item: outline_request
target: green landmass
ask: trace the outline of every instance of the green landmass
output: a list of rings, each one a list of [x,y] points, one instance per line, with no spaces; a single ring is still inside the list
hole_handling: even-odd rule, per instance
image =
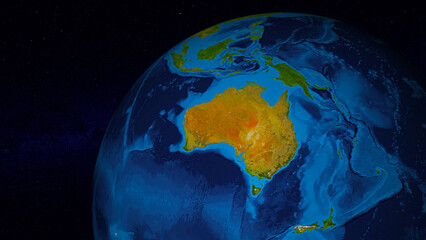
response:
[[[181,52],[183,53],[181,54],[187,54],[187,52],[189,48],[189,46],[188,46],[186,41],[183,45],[183,48]]]
[[[332,217],[333,209],[331,206],[329,218],[325,220],[323,220],[323,225],[321,228],[318,223],[318,222],[308,225],[298,225],[294,227],[294,229],[298,234],[302,233],[306,231],[311,231],[311,230],[320,228],[322,230],[328,229],[328,228],[336,226],[336,224],[332,221]]]
[[[259,25],[263,22],[258,21],[260,22],[253,23],[250,27],[251,31],[250,34],[250,38],[253,42],[254,41],[261,39],[263,32],[263,27],[262,29]]]
[[[225,54],[222,58],[221,64],[224,64],[227,60],[231,65],[233,62],[233,58],[232,54],[230,54],[229,52]]]
[[[186,60],[183,59],[184,55],[183,54],[179,54],[179,53],[178,53],[175,52],[171,53],[173,64],[175,67],[179,69],[183,67],[183,66],[186,61]]]
[[[261,24],[263,22],[259,21],[254,23],[250,26],[250,29],[252,29],[257,26]]]
[[[194,67],[192,68],[182,68],[181,71],[188,72],[198,72],[203,71],[202,68]]]
[[[252,185],[252,193],[255,197],[261,190],[261,188],[259,187],[254,186],[256,185]]]
[[[240,73],[241,72],[236,71],[238,72],[233,72],[228,74],[227,77]]]
[[[309,84],[306,81],[305,77],[294,69],[284,63],[274,64],[272,62],[273,58],[268,56],[262,56],[265,60],[267,65],[271,66],[279,72],[279,77],[273,79],[283,81],[284,84],[288,86],[294,86],[298,85],[298,86],[302,87],[304,94],[312,99],[313,99],[308,89]]]
[[[329,218],[325,220],[323,220],[323,227],[322,225],[321,230],[324,230],[328,228],[336,226],[336,225],[332,220],[332,218],[333,208],[331,207]]]
[[[315,85],[312,86],[316,88],[316,89],[323,90],[329,90],[329,87],[327,86],[322,87]]]
[[[383,174],[386,172],[384,170],[380,169],[376,169],[376,173],[379,174]]]
[[[234,40],[230,38],[225,40],[208,47],[204,49],[202,49],[197,53],[197,57],[198,59],[202,59],[213,60],[215,57],[226,49],[228,44]]]
[[[187,44],[187,42],[185,42],[181,51],[181,53],[177,53],[175,52],[171,53],[173,64],[176,68],[181,69],[186,61],[188,60],[184,59],[184,55],[187,54],[189,47]]]
[[[298,225],[294,227],[295,232],[298,234],[302,233],[306,231],[312,231],[314,229],[318,229],[319,227],[318,221],[314,223],[309,225]]]
[[[253,41],[255,41],[261,39],[262,35],[262,32],[257,30],[252,30],[250,35],[251,37],[249,38]]]
[[[198,36],[201,39],[213,34],[220,30],[219,24],[213,26],[203,30],[195,34],[194,36]]]
[[[338,150],[338,154],[341,160],[343,160],[342,156],[339,149]]]

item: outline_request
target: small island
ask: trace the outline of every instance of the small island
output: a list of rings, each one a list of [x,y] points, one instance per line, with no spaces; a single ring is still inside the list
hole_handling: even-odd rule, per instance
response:
[[[318,222],[315,222],[315,223],[308,225],[298,225],[294,227],[294,229],[298,234],[302,233],[306,231],[312,231],[314,229],[318,229],[319,227]]]
[[[256,185],[252,185],[252,195],[255,196],[261,191],[261,188],[259,187],[254,186]]]
[[[329,217],[325,220],[323,220],[323,227],[322,225],[321,230],[324,230],[328,228],[336,226],[336,224],[332,221],[332,217],[333,209],[331,206],[330,213]]]

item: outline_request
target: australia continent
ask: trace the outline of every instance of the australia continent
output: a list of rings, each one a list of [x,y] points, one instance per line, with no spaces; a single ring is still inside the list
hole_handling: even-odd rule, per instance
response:
[[[289,163],[296,153],[297,143],[292,123],[288,117],[289,109],[289,103],[287,100],[287,91],[282,94],[279,100],[274,106],[271,106],[259,95],[266,89],[256,84],[249,84],[240,89],[232,87],[216,95],[211,101],[194,106],[187,111],[184,117],[185,143],[184,150],[189,151],[195,148],[203,148],[210,144],[217,143],[227,143],[234,148],[237,156],[243,154],[246,172],[252,176],[256,176],[260,179],[266,178],[270,179],[276,172]]]

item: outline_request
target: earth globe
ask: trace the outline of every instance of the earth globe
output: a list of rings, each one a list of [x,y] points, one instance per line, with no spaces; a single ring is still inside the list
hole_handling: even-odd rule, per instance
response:
[[[269,13],[238,18],[212,26],[186,39],[163,55],[137,80],[112,118],[100,148],[95,170],[92,208],[94,235],[97,240],[112,239],[257,239],[426,239],[426,194],[425,173],[426,95],[421,85],[424,75],[385,44],[340,21],[322,17],[295,13]]]

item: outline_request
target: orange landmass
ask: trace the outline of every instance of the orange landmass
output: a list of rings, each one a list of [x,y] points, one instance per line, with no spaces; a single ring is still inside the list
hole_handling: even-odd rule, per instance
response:
[[[186,143],[184,149],[189,151],[195,148],[203,148],[210,144],[224,142],[229,144],[234,147],[237,156],[243,153],[245,165],[245,169],[250,175],[269,179],[280,169],[289,163],[294,156],[297,148],[297,143],[292,123],[288,117],[289,107],[287,100],[287,91],[282,94],[277,104],[272,107],[259,95],[266,89],[256,84],[250,84],[238,90],[234,87],[229,88],[222,93],[218,94],[211,101],[192,107],[186,111],[184,126]]]

